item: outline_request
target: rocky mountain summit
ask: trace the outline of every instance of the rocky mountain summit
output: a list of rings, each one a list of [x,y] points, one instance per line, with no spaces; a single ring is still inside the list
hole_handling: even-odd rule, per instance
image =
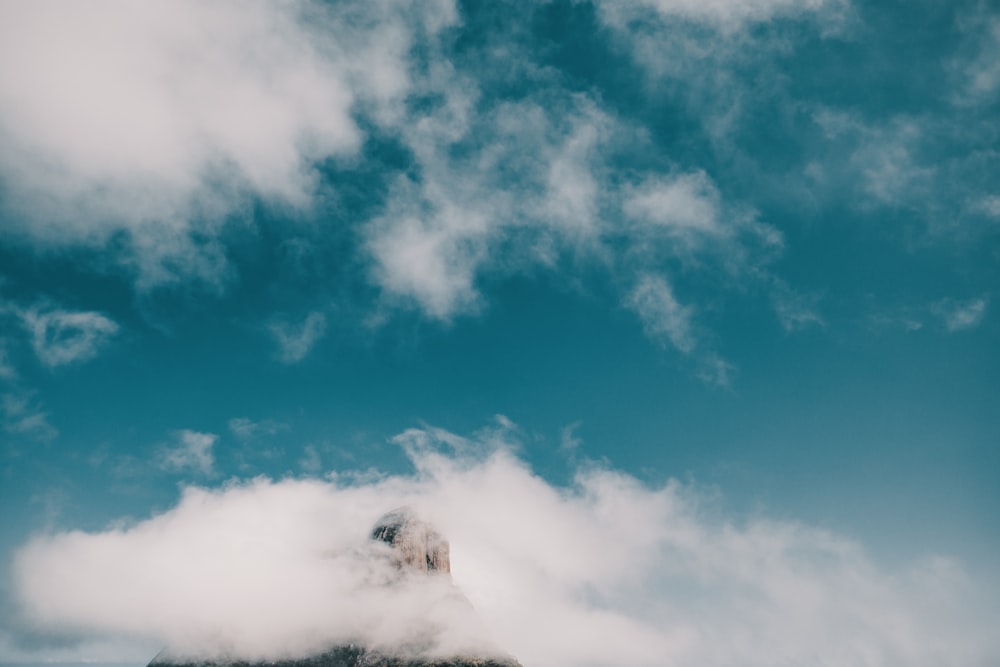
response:
[[[416,516],[410,508],[400,508],[384,515],[376,524],[372,531],[371,538],[389,545],[393,550],[394,558],[398,565],[419,572],[450,574],[450,544],[430,524]]]
[[[278,660],[257,661],[212,659],[198,660],[173,658],[166,649],[152,660],[148,667],[497,667],[522,667],[515,658],[503,655],[468,655],[469,651],[464,651],[459,655],[441,655],[424,651],[418,643],[401,646],[370,648],[359,642],[352,642],[306,657]],[[370,538],[376,551],[388,546],[390,560],[402,577],[446,577],[445,584],[450,586],[450,549],[448,541],[430,524],[419,517],[409,508],[399,508],[384,515],[377,521],[370,533]],[[476,615],[472,605],[455,589],[450,597],[459,601],[469,615]]]

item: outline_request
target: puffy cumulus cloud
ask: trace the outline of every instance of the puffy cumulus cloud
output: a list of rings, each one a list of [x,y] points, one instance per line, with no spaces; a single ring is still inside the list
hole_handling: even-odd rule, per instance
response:
[[[53,367],[76,363],[92,359],[109,341],[119,330],[119,325],[104,315],[93,311],[72,311],[36,307],[19,311],[23,324],[30,334],[31,346],[38,357],[46,366]]]
[[[296,207],[308,206],[315,185],[314,162],[355,151],[362,137],[352,115],[355,106],[388,107],[407,89],[406,56],[414,31],[439,29],[455,18],[451,2],[417,3],[374,2],[332,6],[317,2],[160,1],[140,4],[110,0],[85,5],[48,0],[36,3],[0,2],[0,174],[12,232],[44,245],[83,244],[126,248],[118,259],[135,269],[141,287],[194,276],[216,284],[226,276],[226,256],[218,237],[226,218],[243,210],[248,195]]]
[[[518,656],[524,665],[764,665],[787,664],[884,665],[992,664],[999,656],[996,597],[952,560],[934,556],[888,570],[875,566],[860,544],[831,532],[792,521],[755,516],[738,520],[727,517],[695,488],[675,481],[651,487],[620,471],[591,463],[579,469],[571,485],[552,486],[512,454],[511,429],[500,427],[470,439],[432,428],[407,431],[396,438],[415,464],[412,475],[328,476],[328,480],[256,479],[215,489],[187,488],[176,507],[135,524],[92,534],[76,531],[36,536],[16,554],[12,577],[24,618],[48,630],[81,633],[85,636],[135,636],[164,642],[173,652],[271,658],[317,650],[333,642],[358,640],[380,643],[436,638],[441,653],[489,640]],[[481,627],[444,580],[398,580],[366,539],[377,516],[399,505],[412,505],[450,538],[454,583],[476,608]]]
[[[184,472],[189,471],[205,475],[213,474],[214,460],[213,448],[218,439],[216,434],[199,432],[187,429],[177,430],[173,435],[174,443],[162,449],[160,459],[161,467],[166,470],[176,472]]]

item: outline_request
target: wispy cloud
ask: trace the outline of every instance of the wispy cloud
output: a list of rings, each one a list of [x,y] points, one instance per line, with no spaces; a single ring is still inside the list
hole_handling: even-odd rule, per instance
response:
[[[97,312],[89,311],[73,311],[36,307],[20,311],[22,322],[30,334],[32,347],[39,359],[47,366],[54,367],[81,362],[94,358],[99,352],[119,330],[119,325],[107,317]]]
[[[355,2],[244,6],[234,0],[165,2],[158,0],[141,12],[107,3],[85,11],[9,11],[0,33],[2,62],[39,62],[29,81],[18,66],[0,67],[0,98],[22,99],[21,105],[0,107],[1,178],[18,197],[8,203],[25,223],[8,231],[39,245],[109,247],[108,258],[134,272],[138,289],[196,279],[220,289],[236,274],[228,259],[230,221],[253,200],[307,217],[317,194],[335,196],[336,183],[325,182],[315,165],[331,158],[354,156],[369,136],[395,141],[412,165],[385,168],[363,219],[348,219],[367,282],[376,288],[373,322],[400,308],[443,322],[486,307],[485,281],[537,271],[565,272],[569,283],[595,267],[615,284],[628,284],[679,256],[694,264],[700,252],[713,258],[705,273],[719,269],[747,277],[782,249],[781,234],[732,202],[704,170],[676,167],[669,158],[637,166],[620,159],[623,145],[643,144],[639,154],[656,150],[646,128],[632,126],[599,98],[547,80],[524,45],[512,41],[499,50],[486,45],[466,61],[454,60],[444,28],[459,24],[458,8],[449,0],[412,5]],[[739,3],[648,2],[633,11],[604,2],[599,10],[633,17],[650,15],[661,25],[680,15],[720,26],[823,11],[836,3],[762,0],[749,7]],[[283,363],[301,362],[324,332],[325,315],[313,311],[301,322],[275,322],[271,327]],[[533,86],[520,97],[492,98],[492,76],[514,64],[532,73]],[[47,57],[51,43],[83,56],[72,59]]]
[[[985,315],[989,301],[985,296],[966,300],[944,299],[934,304],[931,309],[933,313],[939,317],[947,330],[951,332],[965,331],[976,328],[982,321]]]
[[[315,344],[322,338],[326,331],[326,317],[322,312],[314,311],[309,313],[301,323],[276,322],[271,324],[269,329],[278,344],[278,359],[284,363],[291,364],[301,362],[310,352]]]
[[[981,197],[976,201],[972,205],[973,210],[994,218],[1000,218],[1000,195],[986,195]]]
[[[936,171],[935,165],[926,163],[917,153],[925,138],[926,128],[922,119],[898,116],[884,122],[871,123],[858,115],[843,111],[824,108],[814,112],[814,120],[834,147],[849,146],[850,174],[859,176],[857,185],[871,202],[904,207],[925,200],[930,193]]]
[[[647,336],[662,343],[668,343],[685,355],[692,358],[696,366],[695,375],[704,382],[721,387],[730,387],[736,367],[699,339],[698,328],[695,323],[695,308],[679,302],[670,283],[664,276],[654,273],[640,275],[624,304],[639,317]]]
[[[33,391],[15,389],[0,396],[0,411],[3,428],[9,434],[26,437],[43,442],[52,440],[58,435],[58,431],[49,421],[49,413],[40,407]]]
[[[634,2],[621,2],[617,0],[598,0],[598,5],[606,22],[618,26],[624,25],[654,16],[664,20],[685,19],[717,27],[726,31],[733,31],[743,28],[748,24],[768,21],[773,19],[802,17],[812,15],[821,19],[839,21],[843,9],[848,3],[843,0],[640,0]]]
[[[433,587],[400,585],[388,592],[377,583],[386,574],[364,545],[369,527],[385,509],[407,504],[427,515],[451,541],[454,583],[467,595],[494,641],[528,665],[679,665],[870,664],[887,665],[991,664],[999,655],[997,597],[988,579],[965,572],[959,563],[941,556],[917,558],[907,565],[879,566],[868,557],[863,545],[828,530],[785,519],[726,517],[699,488],[674,481],[651,487],[622,472],[590,462],[565,486],[553,486],[535,475],[494,430],[482,442],[435,429],[413,429],[394,439],[409,454],[415,473],[330,482],[258,479],[217,489],[187,488],[177,506],[134,525],[98,533],[67,532],[36,537],[17,554],[12,581],[29,620],[52,630],[71,627],[89,637],[133,635],[158,639],[176,651],[213,655],[220,651],[255,659],[312,651],[336,641],[396,642],[401,636],[422,637],[445,652],[482,641],[484,636],[447,605],[437,606],[441,592]],[[425,622],[439,623],[436,633]]]
[[[601,148],[615,133],[618,125],[593,102],[582,96],[559,95],[553,109],[532,98],[481,112],[474,104],[479,90],[476,82],[455,72],[444,78],[431,73],[424,84],[444,100],[441,105],[409,118],[400,131],[420,165],[420,178],[401,177],[392,189],[383,214],[369,221],[367,249],[373,261],[372,278],[389,301],[416,306],[429,317],[446,321],[459,313],[476,311],[482,303],[478,282],[484,273],[501,274],[556,264],[567,254],[585,252],[601,242],[602,225],[598,213],[602,203]]]
[[[793,290],[783,281],[775,280],[772,286],[771,293],[772,304],[782,328],[787,332],[795,332],[814,326],[822,327],[826,324],[817,307],[819,296],[802,294]]]
[[[219,437],[215,434],[183,429],[173,433],[173,442],[161,449],[159,459],[161,467],[165,470],[173,472],[192,472],[204,475],[211,475],[214,471],[214,459],[213,448]]]
[[[318,449],[315,445],[309,444],[304,447],[303,454],[299,461],[299,465],[303,472],[307,474],[314,475],[319,474],[323,468],[323,461]]]
[[[564,452],[570,453],[576,451],[582,442],[582,439],[577,435],[577,431],[583,422],[577,421],[563,427],[560,431],[560,449]]]
[[[878,329],[892,328],[901,329],[907,332],[930,331],[957,333],[974,329],[980,326],[987,314],[990,301],[989,295],[963,299],[950,297],[916,305],[906,305],[893,308],[883,308],[871,315],[871,324]]]
[[[703,171],[673,177],[659,176],[650,178],[632,189],[626,194],[623,209],[626,215],[664,229],[670,233],[690,239],[689,244],[694,245],[700,236],[718,236],[722,231],[719,220],[719,191]]]
[[[17,378],[17,372],[11,361],[6,339],[0,337],[0,380],[5,380],[9,381]]]
[[[663,276],[648,274],[641,277],[635,286],[626,303],[640,318],[648,335],[653,338],[667,341],[680,351],[687,354],[693,351],[697,343],[692,324],[693,308],[679,303],[675,296],[671,286]]]
[[[960,15],[958,23],[963,35],[964,52],[956,56],[952,64],[958,76],[958,90],[954,100],[961,106],[968,105],[987,104],[995,100],[1000,89],[1000,27],[1000,19],[983,4],[979,3]]]
[[[289,429],[288,424],[270,419],[256,421],[243,417],[238,418],[233,418],[228,421],[227,425],[231,432],[239,439],[243,441],[248,441],[263,437],[274,435],[281,432]]]

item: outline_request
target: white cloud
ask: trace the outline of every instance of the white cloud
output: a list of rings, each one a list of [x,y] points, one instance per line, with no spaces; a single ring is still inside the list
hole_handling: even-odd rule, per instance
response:
[[[193,472],[205,475],[212,475],[214,463],[213,447],[219,437],[215,434],[184,429],[176,431],[173,435],[174,443],[163,449],[160,454],[160,464],[163,469],[174,472]]]
[[[303,455],[298,462],[303,472],[314,475],[318,474],[322,471],[323,465],[322,459],[316,446],[311,444],[305,446]]]
[[[955,332],[968,330],[976,328],[982,321],[985,315],[989,301],[986,297],[965,300],[945,299],[934,304],[931,309],[934,314],[939,317],[949,332]]]
[[[966,299],[946,298],[916,306],[901,306],[894,308],[884,308],[871,315],[871,323],[878,328],[898,328],[908,332],[915,332],[924,330],[929,326],[936,324],[949,333],[953,333],[975,329],[983,322],[989,305],[989,295]]]
[[[105,0],[85,6],[67,2],[2,3],[0,12],[0,174],[6,202],[23,223],[12,231],[43,245],[103,245],[113,240],[127,248],[118,259],[136,272],[140,288],[192,276],[215,284],[226,277],[226,254],[218,238],[227,217],[242,210],[248,194],[293,207],[308,207],[314,190],[314,161],[354,152],[363,138],[352,116],[356,105],[380,107],[397,102],[408,86],[406,58],[414,29],[437,30],[455,19],[451,2],[421,3],[412,7],[381,2],[329,6],[318,2],[287,3],[222,1],[159,0],[138,5],[120,0]]]
[[[973,210],[994,218],[1000,218],[1000,195],[988,195],[982,197],[971,206]]]
[[[51,631],[72,630],[86,637],[133,635],[163,642],[177,650],[262,658],[318,649],[334,640],[394,641],[425,632],[427,616],[451,629],[437,635],[442,651],[482,640],[483,631],[461,624],[451,605],[427,606],[447,593],[430,585],[379,586],[390,576],[365,548],[369,528],[382,511],[409,504],[432,520],[451,541],[454,582],[475,606],[489,636],[527,665],[755,665],[800,664],[909,666],[993,664],[999,657],[997,594],[954,561],[937,555],[887,569],[875,565],[858,543],[820,528],[758,516],[736,520],[723,515],[694,488],[674,481],[652,488],[619,471],[588,463],[567,487],[554,486],[534,475],[491,431],[485,441],[468,440],[440,430],[410,430],[396,438],[415,465],[415,474],[332,482],[258,479],[214,490],[188,488],[176,507],[133,525],[90,534],[77,531],[38,536],[17,553],[12,578],[25,619]]]
[[[803,295],[793,290],[782,281],[775,279],[771,292],[772,303],[782,328],[787,332],[796,332],[812,326],[825,326],[825,321],[819,313],[817,307],[818,295]]]
[[[681,18],[713,25],[726,30],[734,30],[752,22],[762,22],[776,18],[801,16],[822,11],[833,17],[837,16],[846,3],[841,0],[640,0],[631,2],[619,0],[599,0],[598,4],[605,20],[614,25],[626,24],[650,13],[666,18]]]
[[[9,434],[28,437],[40,441],[50,441],[58,435],[58,431],[49,421],[49,414],[37,404],[34,391],[15,390],[0,395],[0,411],[3,428]]]
[[[696,366],[695,375],[704,382],[725,388],[731,385],[736,367],[699,340],[694,319],[695,307],[678,302],[670,283],[664,276],[654,273],[645,273],[639,275],[634,287],[625,300],[625,305],[639,317],[647,336],[656,341],[670,344],[679,351],[693,360]]]
[[[761,270],[784,247],[783,237],[778,229],[759,220],[754,210],[726,204],[714,181],[703,170],[685,173],[648,174],[636,183],[624,187],[621,196],[621,210],[629,224],[630,243],[633,256],[643,255],[652,265],[666,257],[680,260],[688,267],[704,269],[706,260],[712,259],[711,267],[745,278],[762,274]]]
[[[577,421],[563,427],[560,432],[560,449],[565,452],[570,453],[575,452],[583,442],[581,438],[576,433],[582,422]]]
[[[717,236],[722,232],[719,220],[719,194],[713,183],[703,171],[672,177],[653,177],[635,187],[626,195],[622,210],[629,216],[665,230],[680,237],[689,238],[695,235]],[[690,243],[696,242],[693,238]]]
[[[434,193],[432,184],[423,189],[404,178],[397,184],[386,213],[371,226],[369,248],[375,264],[373,278],[387,294],[413,299],[428,316],[447,321],[456,311],[471,310],[480,298],[475,283],[477,271],[487,258],[486,246],[492,231],[487,217],[477,210],[462,207],[455,202]]]
[[[326,316],[317,310],[308,314],[301,324],[294,325],[283,322],[272,323],[270,330],[279,345],[278,357],[283,363],[290,364],[298,363],[303,360],[326,332]]]
[[[17,371],[11,362],[6,340],[0,337],[0,380],[14,380],[17,376]]]
[[[20,311],[22,322],[31,334],[31,342],[33,349],[40,360],[48,366],[53,367],[86,361],[96,356],[99,351],[118,331],[119,327],[114,321],[99,313],[91,311],[69,311],[58,309],[42,309],[37,307]]]
[[[954,101],[961,106],[988,103],[995,99],[1000,87],[1000,19],[983,4],[980,4],[964,15],[959,16],[958,25],[964,38],[965,52],[955,60],[954,65],[959,77],[959,90]]]
[[[727,388],[731,387],[734,375],[737,369],[735,365],[716,354],[717,353],[709,352],[700,360],[700,366],[696,376],[704,382],[720,387]]]
[[[648,274],[640,277],[635,287],[629,296],[627,304],[638,315],[650,337],[656,339],[666,339],[681,352],[687,354],[693,351],[697,343],[692,324],[693,308],[679,303],[675,298],[672,287],[661,275]]]
[[[431,72],[422,84],[444,100],[439,107],[407,119],[399,130],[420,166],[420,178],[401,177],[391,192],[384,212],[369,223],[367,248],[373,261],[372,279],[389,299],[415,305],[427,316],[446,321],[458,313],[474,311],[482,304],[477,281],[488,270],[506,274],[539,265],[553,265],[564,252],[584,250],[600,241],[600,182],[596,173],[601,167],[600,147],[615,133],[615,122],[582,96],[559,100],[558,112],[548,110],[534,101],[506,104],[485,113],[476,113],[474,102],[478,94],[476,83],[449,70],[446,74]]]
[[[934,165],[925,164],[918,154],[926,129],[923,119],[898,116],[884,123],[869,123],[849,113],[827,109],[819,109],[814,114],[814,119],[836,151],[848,145],[851,151],[847,157],[850,178],[858,178],[858,185],[870,201],[897,206],[910,206],[917,202],[924,201],[930,192],[937,171]]]
[[[288,425],[284,423],[269,419],[265,419],[260,421],[256,421],[243,417],[230,419],[227,424],[231,432],[239,439],[243,441],[248,441],[262,437],[274,435],[278,433],[289,429]]]

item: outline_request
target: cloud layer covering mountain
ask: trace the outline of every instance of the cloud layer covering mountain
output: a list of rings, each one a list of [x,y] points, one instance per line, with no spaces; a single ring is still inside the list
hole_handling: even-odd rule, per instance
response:
[[[470,440],[435,429],[408,430],[396,438],[416,468],[414,474],[377,476],[369,480],[258,478],[213,489],[188,487],[175,508],[98,533],[66,532],[37,537],[20,551],[14,568],[18,593],[28,617],[50,628],[156,640],[183,654],[269,659],[312,652],[361,638],[376,645],[396,645],[432,628],[442,650],[496,641],[529,665],[767,665],[807,662],[819,654],[832,664],[925,665],[985,665],[999,648],[989,621],[996,601],[952,560],[932,555],[895,570],[879,569],[856,541],[800,523],[751,514],[737,519],[720,514],[703,490],[673,480],[661,487],[648,487],[627,474],[594,463],[581,467],[571,485],[562,488],[543,481],[515,456],[502,426]],[[486,622],[482,629],[461,605],[449,605],[446,579],[421,577],[389,588],[393,568],[364,547],[373,522],[388,506],[413,505],[434,519],[451,541],[454,580]]]

